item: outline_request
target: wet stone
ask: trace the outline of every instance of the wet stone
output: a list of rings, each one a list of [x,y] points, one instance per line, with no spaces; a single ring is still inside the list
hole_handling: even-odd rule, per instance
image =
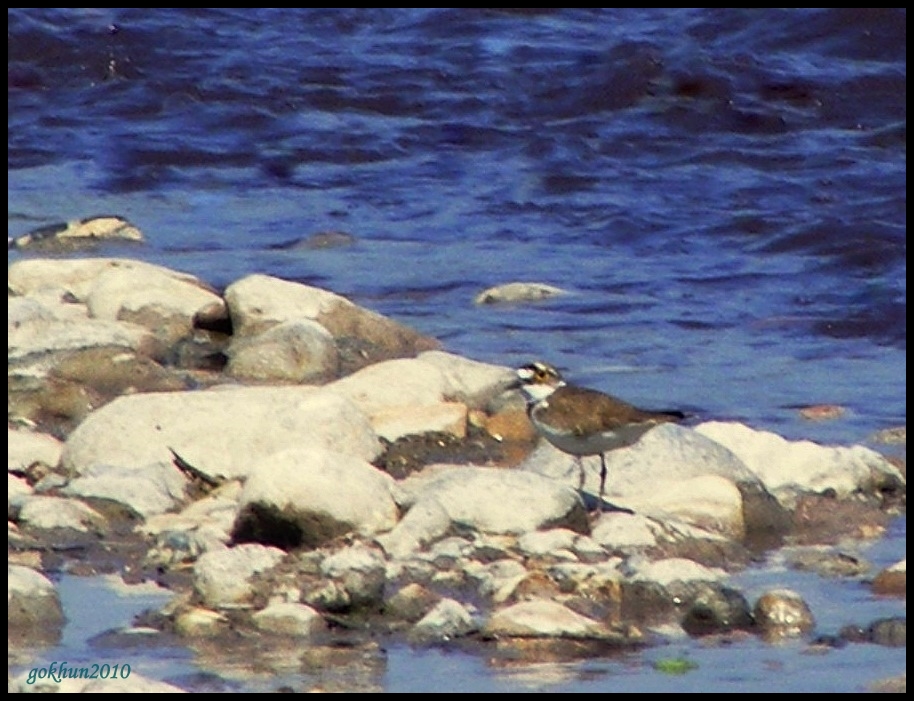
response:
[[[793,591],[785,589],[779,589],[764,593],[757,601],[754,608],[754,617],[766,637],[795,637],[807,633],[815,627],[815,620],[809,607],[799,594]]]

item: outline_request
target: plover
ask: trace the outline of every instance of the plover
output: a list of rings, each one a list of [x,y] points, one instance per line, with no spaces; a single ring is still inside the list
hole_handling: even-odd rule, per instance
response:
[[[527,413],[536,431],[559,450],[574,456],[581,472],[581,488],[584,482],[584,471],[581,456],[600,455],[601,465],[599,498],[602,511],[607,470],[605,462],[605,452],[634,444],[649,430],[660,423],[675,422],[686,418],[682,411],[646,411],[599,391],[567,384],[557,369],[547,363],[535,362],[516,369],[518,383],[527,398]]]

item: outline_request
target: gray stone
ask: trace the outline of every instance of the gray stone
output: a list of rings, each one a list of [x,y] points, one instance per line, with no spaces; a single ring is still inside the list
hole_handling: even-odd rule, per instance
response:
[[[377,313],[358,306],[340,296],[328,291],[263,275],[251,275],[230,285],[225,293],[237,334],[244,336],[254,335],[282,322],[309,319],[320,324],[330,332],[340,348],[351,349],[341,353],[344,374],[374,362],[399,357],[412,356],[419,352],[437,347],[437,342]]]
[[[8,624],[10,636],[16,635],[17,640],[39,642],[53,641],[58,638],[65,620],[58,594],[52,582],[36,570],[18,565],[8,565]]]
[[[260,629],[270,633],[300,637],[309,637],[324,630],[326,625],[321,615],[314,609],[304,604],[289,602],[274,602],[252,616],[253,623]]]
[[[252,380],[308,383],[319,384],[336,378],[340,368],[339,354],[334,339],[326,329],[316,322],[306,319],[283,322],[253,336],[235,336],[227,352],[230,359],[225,372],[234,377]]]

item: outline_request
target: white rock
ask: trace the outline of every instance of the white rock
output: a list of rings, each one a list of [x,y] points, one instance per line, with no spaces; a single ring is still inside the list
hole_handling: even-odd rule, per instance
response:
[[[656,522],[647,516],[639,514],[628,514],[621,512],[608,512],[600,515],[593,529],[591,536],[596,542],[612,550],[624,550],[650,547],[657,544],[657,533]]]
[[[73,479],[61,490],[64,494],[77,497],[105,499],[122,504],[144,518],[171,510],[185,500],[186,479],[175,466],[161,463],[153,463],[148,465],[116,466],[101,464],[90,465],[80,476]]]
[[[773,433],[755,430],[739,423],[707,422],[694,429],[729,449],[749,468],[781,502],[791,506],[801,492],[820,492],[831,488],[840,497],[846,497],[858,489],[869,491],[887,478],[903,484],[904,480],[897,468],[876,452],[859,445],[850,447],[823,446],[809,441],[789,441]]]
[[[704,566],[692,560],[681,558],[668,558],[662,560],[640,563],[631,578],[634,581],[645,581],[658,583],[666,587],[675,582],[693,582],[697,581],[716,582],[725,580],[728,575],[723,570]]]
[[[353,572],[368,572],[383,571],[385,567],[385,560],[378,550],[361,543],[346,547],[329,555],[323,559],[320,565],[320,572],[328,577],[344,577]]]
[[[308,387],[233,387],[191,392],[150,393],[120,397],[91,414],[69,436],[62,455],[62,465],[79,475],[98,463],[130,467],[158,462],[170,465],[173,458],[169,447],[204,474],[230,478],[247,476],[258,461],[271,454],[298,445],[337,450],[370,461],[380,453],[380,445],[365,416],[343,397]]]
[[[43,250],[66,251],[81,245],[91,245],[100,241],[122,241],[141,242],[145,240],[141,231],[124,218],[116,216],[97,216],[54,223],[42,226],[14,239],[10,239],[10,248],[32,248]]]
[[[484,304],[511,303],[537,301],[561,295],[567,294],[566,290],[553,286],[541,283],[525,282],[512,282],[491,287],[481,292],[474,298],[474,302],[479,305]]]
[[[82,322],[89,318],[88,309],[84,304],[65,301],[63,297],[65,290],[43,290],[30,293],[28,296],[8,296],[8,334],[24,324],[39,322],[61,321]]]
[[[19,510],[26,497],[32,495],[34,490],[25,479],[8,473],[8,519],[14,520],[18,520]]]
[[[352,304],[343,298],[331,292],[265,275],[258,274],[248,276],[230,285],[225,292],[225,299],[231,312],[235,334],[242,336],[254,335],[282,322],[306,319],[317,320],[320,315],[330,312],[338,304]]]
[[[490,399],[503,391],[516,381],[515,369],[480,362],[442,351],[427,351],[416,356],[419,361],[433,365],[443,373],[445,382],[444,394],[449,398],[460,402],[471,408],[478,409],[484,408]]]
[[[607,553],[606,549],[590,536],[582,535],[577,535],[572,546],[572,551],[580,558],[586,562],[600,562],[607,560]]]
[[[681,520],[686,523],[738,541],[745,537],[746,529],[743,517],[743,500],[739,490],[732,481],[716,475],[704,475],[688,479],[679,480],[675,489],[668,485],[661,489],[643,491],[628,496],[625,503],[638,514],[648,514],[661,521]]]
[[[309,637],[323,630],[326,626],[322,616],[313,608],[304,604],[289,602],[274,602],[252,616],[253,623],[260,629],[271,633],[301,637]]]
[[[52,467],[56,467],[60,459],[63,444],[51,435],[8,428],[8,471],[23,471],[36,462]]]
[[[86,303],[93,318],[109,320],[128,320],[145,326],[166,340],[173,341],[192,332],[194,315],[204,310],[223,309],[222,314],[227,316],[223,300],[213,291],[205,287],[200,281],[185,275],[177,275],[171,270],[149,267],[109,268],[96,277],[86,297]]]
[[[99,277],[105,273],[113,270],[126,271],[142,271],[157,272],[193,284],[200,284],[194,276],[137,260],[109,258],[77,258],[75,259],[32,259],[16,261],[8,269],[8,287],[17,294],[24,295],[43,290],[63,290],[80,301],[86,300]]]
[[[733,537],[746,531],[742,518],[742,498],[736,484],[747,483],[763,488],[759,479],[730,451],[716,442],[687,428],[673,424],[663,424],[648,432],[633,446],[606,452],[607,475],[605,499],[616,506],[629,508],[642,515],[655,517],[661,520],[673,518],[702,527],[714,527]],[[572,457],[561,452],[543,440],[537,448],[522,465],[522,469],[546,475],[576,487],[580,480],[580,473]],[[585,470],[585,490],[597,495],[599,488],[600,456],[583,458]],[[683,485],[690,479],[713,476],[720,479],[696,482],[691,494],[701,502],[681,499]],[[705,494],[700,491],[702,486],[714,487],[713,492]]]
[[[573,489],[548,478],[525,471],[465,466],[431,466],[400,483],[406,504],[419,504],[425,499],[435,499],[454,522],[486,533],[523,533],[549,526],[570,528],[579,532],[587,531],[586,513],[578,495]]]
[[[581,615],[554,601],[538,599],[518,603],[495,612],[484,627],[484,632],[489,635],[498,636],[524,637],[604,638],[607,634],[606,628],[596,621]]]
[[[224,633],[228,628],[229,620],[224,614],[200,607],[195,607],[181,612],[175,617],[175,629],[179,635],[187,637],[214,637]]]
[[[248,602],[253,592],[250,579],[254,574],[270,569],[280,562],[285,555],[281,549],[255,544],[243,544],[230,549],[207,552],[198,559],[194,566],[194,587],[208,605],[213,607],[228,606]]]
[[[450,516],[438,500],[433,497],[429,497],[414,504],[393,530],[378,536],[376,540],[390,557],[403,558],[422,549],[444,535],[451,526]]]
[[[433,432],[441,432],[450,434],[458,438],[466,437],[468,411],[466,404],[450,402],[445,402],[427,406],[399,406],[382,410],[373,414],[371,418],[372,427],[378,436],[392,442],[402,437]]]
[[[435,342],[388,318],[356,305],[344,298],[328,291],[263,275],[251,275],[230,285],[225,294],[237,335],[242,336],[254,335],[280,323],[308,319],[321,323],[335,339],[354,338],[367,345],[377,357],[401,357],[434,347]]]
[[[473,544],[467,538],[459,536],[448,536],[434,543],[429,549],[429,557],[432,561],[440,563],[452,563],[456,565],[458,562],[472,556]]]
[[[47,496],[31,496],[25,498],[20,502],[19,513],[19,523],[37,529],[69,528],[79,532],[97,532],[103,530],[106,524],[106,519],[95,510],[83,503],[76,500]]]
[[[443,372],[435,366],[416,359],[394,359],[370,365],[347,377],[327,385],[326,389],[347,397],[368,415],[373,415],[394,407],[412,407],[439,404],[446,401],[447,383]]]
[[[578,534],[568,529],[551,529],[549,530],[532,532],[521,535],[517,541],[517,546],[522,553],[529,556],[548,556],[563,551],[570,552],[573,547]]]
[[[282,519],[300,528],[304,544],[316,545],[343,533],[353,531],[363,534],[375,534],[393,528],[400,514],[392,495],[394,479],[357,457],[313,447],[294,448],[271,455],[255,463],[242,493],[239,519],[243,520],[260,510],[281,515]]]
[[[445,598],[436,605],[420,620],[414,625],[409,634],[411,640],[415,642],[443,641],[466,635],[479,628],[471,612],[462,604],[452,599]]]

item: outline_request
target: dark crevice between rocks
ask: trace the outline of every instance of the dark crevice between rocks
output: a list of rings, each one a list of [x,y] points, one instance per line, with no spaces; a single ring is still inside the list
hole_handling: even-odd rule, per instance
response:
[[[294,522],[275,509],[256,504],[249,504],[242,509],[236,520],[232,533],[232,544],[255,543],[277,547],[287,551],[301,548],[310,549],[318,547],[335,538],[351,531],[351,525],[336,521],[326,516],[321,518],[313,517],[305,523],[298,521]]]

